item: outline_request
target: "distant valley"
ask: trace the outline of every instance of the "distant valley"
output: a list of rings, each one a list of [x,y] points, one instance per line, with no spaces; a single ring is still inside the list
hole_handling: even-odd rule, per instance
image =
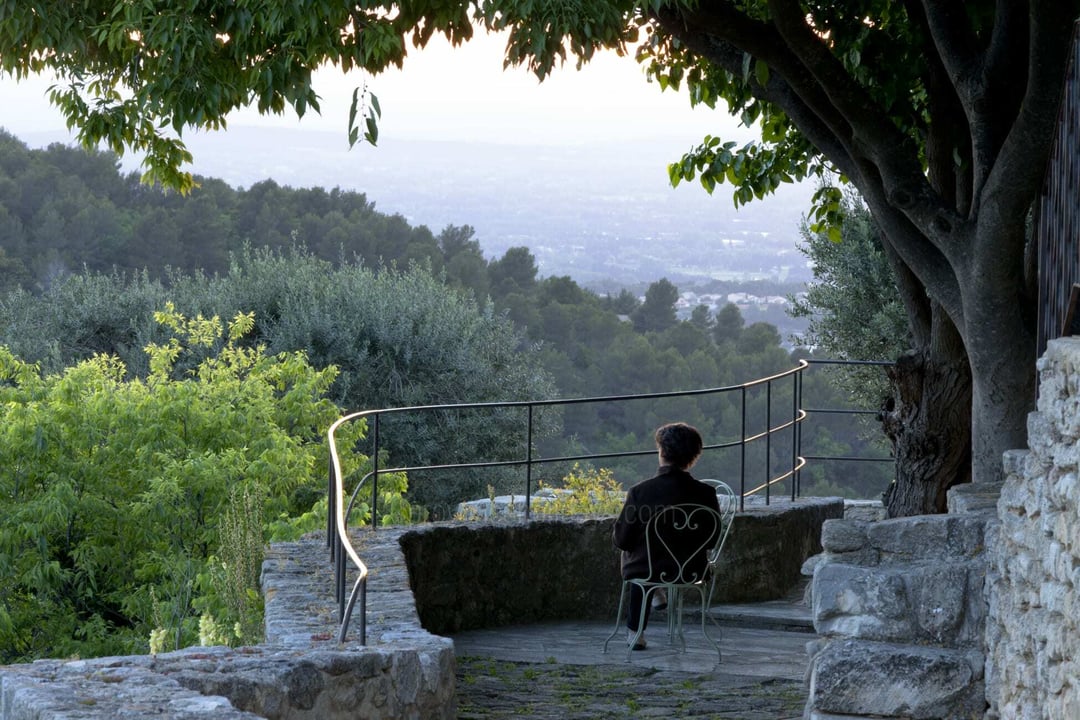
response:
[[[377,147],[359,146],[348,152],[344,133],[232,126],[225,133],[188,135],[186,141],[196,157],[194,172],[244,187],[269,178],[289,187],[338,187],[365,193],[381,212],[400,213],[412,224],[424,224],[437,233],[447,225],[471,225],[486,255],[498,256],[511,246],[527,246],[536,258],[542,275],[568,275],[584,285],[603,291],[638,286],[665,276],[683,289],[715,280],[733,281],[763,279],[801,283],[811,277],[804,258],[796,249],[799,221],[807,210],[812,189],[808,185],[784,187],[777,196],[735,210],[727,186],[720,186],[711,197],[695,183],[670,188],[665,165],[678,159],[679,151],[670,152],[671,140],[584,146],[484,144],[383,139]],[[67,139],[23,134],[22,138],[33,147]],[[135,169],[135,161],[125,158],[124,168]]]
[[[735,210],[726,185],[710,196],[696,183],[670,188],[665,165],[679,158],[642,141],[633,145],[537,146],[382,140],[377,148],[359,146],[346,153],[344,134],[250,128],[188,138],[197,161],[197,172],[246,187],[270,176],[282,185],[339,187],[364,192],[382,212],[402,213],[412,224],[425,224],[436,233],[448,224],[473,226],[486,255],[500,255],[511,246],[528,246],[536,258],[542,275],[569,275],[586,286],[617,288],[667,277],[681,287],[711,280],[763,279],[804,281],[811,277],[803,256],[795,248],[800,220],[807,210],[812,189],[807,186],[787,186],[775,197]]]

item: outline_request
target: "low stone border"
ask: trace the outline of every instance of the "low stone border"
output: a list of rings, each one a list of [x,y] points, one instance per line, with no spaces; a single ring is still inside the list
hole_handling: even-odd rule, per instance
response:
[[[332,598],[333,579],[325,539],[314,537],[300,542],[277,544],[268,551],[261,578],[266,602],[266,644],[244,648],[191,648],[155,656],[134,656],[75,661],[48,660],[0,668],[0,720],[96,720],[155,717],[170,720],[269,718],[273,720],[326,720],[349,717],[452,720],[455,716],[455,660],[452,640],[427,633],[419,624],[398,540],[408,527],[362,534],[363,557],[373,568],[368,590],[371,601],[366,647],[356,643],[355,627],[344,646],[337,643],[337,610]]]
[[[345,644],[337,644],[337,608],[332,599],[333,578],[328,550],[322,537],[271,546],[263,566],[266,643],[249,648],[193,648],[157,655],[69,661],[49,660],[0,668],[0,720],[95,720],[154,717],[175,720],[261,718],[276,720],[329,720],[347,717],[450,720],[456,716],[454,642],[431,632],[551,619],[610,616],[618,600],[618,557],[610,542],[611,517],[486,524],[441,523],[355,532],[354,544],[369,568],[366,646],[358,645],[359,622],[354,617]],[[798,581],[802,560],[820,549],[820,527],[825,518],[843,515],[843,502],[837,499],[810,499],[750,509],[738,515],[727,552],[731,569],[725,592],[740,599],[771,599],[781,596]]]

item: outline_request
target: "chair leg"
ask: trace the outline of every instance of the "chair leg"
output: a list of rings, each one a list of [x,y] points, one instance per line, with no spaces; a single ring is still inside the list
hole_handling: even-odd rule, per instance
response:
[[[684,652],[686,648],[686,643],[682,625],[684,604],[683,595],[679,589],[671,586],[668,591],[669,595],[668,618],[669,643],[673,645],[679,641]]]
[[[703,587],[697,587],[700,596],[701,606],[701,616],[700,621],[702,633],[717,652],[718,656],[718,663],[722,661],[721,651],[720,646],[718,641],[713,639],[707,632],[706,617],[709,607],[705,592]],[[716,624],[718,631],[722,633],[720,626],[713,621]],[[708,594],[711,596],[711,592]]]
[[[604,642],[603,651],[606,654],[609,642],[616,636],[623,625],[623,610],[629,583],[624,581],[622,585],[617,613],[615,623],[615,627],[612,632]]]
[[[642,601],[637,624],[637,631],[632,640],[628,640],[627,658],[626,658],[627,663],[631,661],[634,648],[641,638],[644,631],[645,619],[652,598],[652,594],[657,586],[645,586],[641,586],[642,594]]]

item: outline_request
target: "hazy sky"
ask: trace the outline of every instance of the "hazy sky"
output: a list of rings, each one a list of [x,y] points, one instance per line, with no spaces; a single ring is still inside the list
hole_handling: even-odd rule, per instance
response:
[[[679,150],[685,150],[709,132],[738,140],[750,135],[724,112],[690,108],[686,93],[661,92],[658,85],[647,82],[641,67],[632,57],[617,57],[613,52],[597,57],[579,73],[571,64],[558,70],[542,84],[521,67],[502,71],[503,37],[478,36],[460,48],[453,48],[438,36],[422,51],[413,50],[402,69],[367,78],[370,88],[379,98],[384,113],[379,131],[388,138],[490,141],[530,144],[579,144],[605,140],[620,141],[650,138],[677,141]],[[316,90],[322,98],[322,115],[311,113],[298,122],[291,110],[284,116],[263,117],[254,111],[240,111],[230,116],[230,132],[248,125],[271,125],[345,133],[351,91],[366,78],[357,72],[345,77],[333,69],[317,74]],[[0,80],[0,125],[17,135],[65,131],[63,119],[44,97],[49,80],[33,78],[18,84],[10,79]]]

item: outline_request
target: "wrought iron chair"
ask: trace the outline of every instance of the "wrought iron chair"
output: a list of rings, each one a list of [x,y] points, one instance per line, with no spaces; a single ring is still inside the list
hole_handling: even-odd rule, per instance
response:
[[[732,512],[728,515],[725,525],[725,515],[707,506],[695,504],[681,504],[665,507],[647,523],[645,537],[649,573],[648,577],[624,579],[622,586],[614,630],[604,643],[605,654],[610,640],[620,632],[629,591],[634,585],[641,590],[643,597],[637,633],[628,644],[627,660],[643,631],[644,619],[654,593],[662,587],[668,594],[669,639],[673,644],[677,638],[685,652],[686,644],[681,622],[684,591],[695,590],[701,603],[701,631],[720,656],[720,645],[708,634],[705,621],[713,588],[710,571],[719,558],[719,552],[730,528]]]
[[[722,550],[730,532],[734,518],[739,506],[739,500],[738,496],[729,485],[722,481],[714,479],[703,479],[699,481],[714,487],[716,493],[721,516],[722,532],[710,554],[708,561],[709,567],[710,585],[705,608],[711,607],[717,576],[717,569]]]
[[[729,485],[722,481],[714,479],[701,479],[700,482],[712,486],[715,490],[721,515],[722,532],[709,555],[708,561],[710,582],[708,594],[703,609],[706,614],[711,607],[718,575],[717,571],[722,550],[728,536],[739,505],[738,497]],[[683,603],[677,589],[668,599],[668,610],[667,617],[669,638],[673,643],[676,637],[682,638]],[[722,629],[711,614],[709,618],[717,628],[717,632],[722,634]]]

